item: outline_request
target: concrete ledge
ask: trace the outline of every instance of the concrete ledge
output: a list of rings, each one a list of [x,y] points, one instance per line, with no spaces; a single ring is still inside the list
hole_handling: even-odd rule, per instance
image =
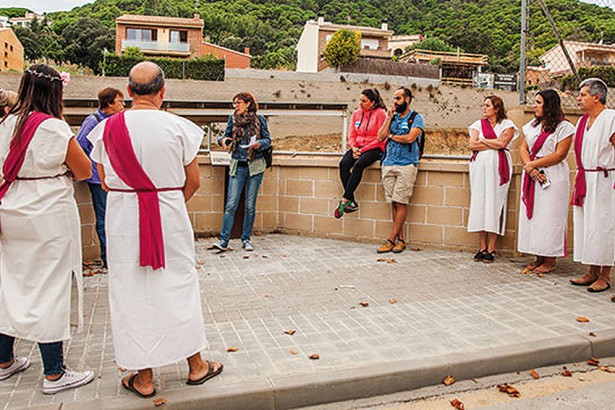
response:
[[[615,329],[608,329],[599,332],[596,337],[584,336],[567,336],[519,344],[503,348],[482,350],[474,353],[451,354],[415,360],[400,361],[356,368],[327,371],[292,377],[275,376],[266,379],[229,385],[215,382],[191,389],[161,391],[157,397],[166,399],[165,408],[186,410],[208,408],[231,410],[259,409],[288,409],[389,394],[439,384],[449,374],[458,380],[482,377],[489,375],[521,371],[545,366],[584,361],[594,357],[615,356]],[[112,409],[139,409],[152,408],[152,400],[143,400],[127,395],[118,398],[83,402],[72,402],[42,407],[40,410]]]

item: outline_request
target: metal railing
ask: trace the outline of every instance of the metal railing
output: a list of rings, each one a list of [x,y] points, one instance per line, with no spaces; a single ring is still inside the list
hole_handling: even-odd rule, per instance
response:
[[[190,43],[175,43],[154,41],[132,40],[126,39],[122,41],[122,50],[128,47],[137,47],[144,51],[169,52],[190,53]]]

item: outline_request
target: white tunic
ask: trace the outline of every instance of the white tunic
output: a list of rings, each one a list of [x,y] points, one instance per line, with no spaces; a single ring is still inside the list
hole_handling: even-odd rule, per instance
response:
[[[470,177],[471,199],[468,226],[468,232],[477,232],[484,231],[504,235],[506,223],[506,212],[507,198],[510,182],[500,186],[500,178],[498,170],[499,158],[498,150],[488,149],[490,150],[479,151],[475,160],[470,162]],[[499,137],[505,130],[512,128],[514,133],[511,143],[519,134],[518,129],[511,120],[505,119],[494,126],[495,134]],[[469,131],[478,130],[480,140],[484,139],[480,119],[469,126]],[[512,163],[510,153],[505,151],[509,164],[509,172],[512,177]]]
[[[615,191],[613,187],[615,183],[615,171],[610,171],[606,178],[602,172],[585,172],[587,191],[583,207],[573,206],[574,234],[574,260],[585,264],[601,266],[612,266],[615,262]],[[595,120],[590,129],[585,131],[581,153],[582,162],[585,169],[595,169],[599,166],[606,168],[615,168],[615,148],[609,140],[615,132],[615,110],[605,108]]]
[[[14,181],[3,198],[0,208],[1,235],[0,240],[0,333],[38,342],[49,343],[70,338],[71,313],[76,320],[80,330],[82,323],[82,288],[80,220],[71,179],[65,175],[53,178]],[[24,163],[17,177],[51,177],[64,174],[68,171],[65,162],[69,140],[74,136],[67,122],[54,118],[46,120],[38,127],[27,150]],[[12,115],[0,127],[0,172],[9,151],[9,147],[17,117]]]
[[[166,264],[166,269],[154,270],[150,267],[139,267],[139,248],[138,202],[136,193],[110,192],[107,199],[106,222],[110,309],[113,336],[117,365],[129,369],[139,369],[164,366],[184,359],[202,350],[206,344],[200,297],[198,274],[195,267],[194,236],[181,190],[159,192]],[[202,140],[203,131],[190,121],[166,112],[151,110],[126,111],[125,117],[131,140],[137,159],[156,187],[183,187],[185,183],[185,166],[195,159]],[[92,159],[105,167],[105,184],[113,189],[130,189],[115,173],[109,161],[102,137],[106,121],[102,121],[88,136],[93,145]]]
[[[518,238],[518,248],[519,252],[548,257],[558,257],[566,255],[566,238],[568,214],[568,205],[570,197],[569,168],[566,159],[549,167],[541,168],[550,180],[551,185],[543,189],[537,182],[535,186],[534,204],[532,220],[527,218],[525,204],[520,200]],[[573,135],[575,131],[574,125],[567,121],[561,121],[553,133],[549,135],[537,155],[538,158],[547,156],[556,152],[557,144]],[[541,125],[532,126],[533,121],[528,123],[522,128],[530,150],[542,132]],[[521,181],[521,187],[525,176],[524,170]]]

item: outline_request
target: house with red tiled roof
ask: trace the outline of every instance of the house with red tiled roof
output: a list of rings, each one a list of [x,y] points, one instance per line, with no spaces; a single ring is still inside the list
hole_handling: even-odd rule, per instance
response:
[[[183,18],[159,16],[125,15],[116,18],[116,44],[115,51],[117,55],[121,55],[124,50],[129,47],[139,47],[144,55],[152,57],[189,58],[195,58],[209,54],[214,54],[217,58],[224,59],[226,68],[249,68],[251,57],[247,49],[242,53],[212,44],[203,41],[204,22],[196,12],[193,18]]]

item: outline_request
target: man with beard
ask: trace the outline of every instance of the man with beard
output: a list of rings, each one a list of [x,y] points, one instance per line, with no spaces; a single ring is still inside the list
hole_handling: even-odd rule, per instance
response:
[[[417,176],[419,160],[419,139],[424,131],[424,120],[422,116],[411,109],[412,94],[409,88],[401,87],[395,91],[393,98],[393,104],[389,107],[387,119],[378,132],[378,141],[387,140],[381,163],[382,173],[382,179],[386,201],[392,204],[393,229],[385,243],[378,248],[377,253],[383,253],[389,252],[400,253],[406,248],[403,229],[407,213],[407,206],[412,195],[415,181]]]

